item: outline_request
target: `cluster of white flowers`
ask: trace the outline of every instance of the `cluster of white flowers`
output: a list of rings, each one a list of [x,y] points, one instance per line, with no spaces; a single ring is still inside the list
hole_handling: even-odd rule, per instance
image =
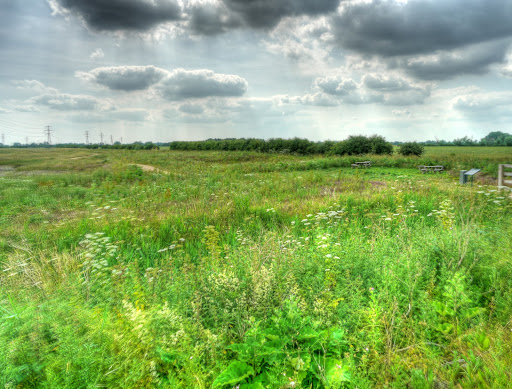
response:
[[[489,189],[485,190],[480,190],[476,192],[477,194],[487,196],[487,202],[494,204],[500,205],[504,203],[508,200],[507,197],[502,196],[500,191],[495,189]],[[484,188],[483,186],[479,186],[479,188]]]
[[[322,223],[332,224],[337,225],[339,219],[343,219],[344,215],[346,211],[342,208],[337,210],[332,209],[325,212],[319,212],[315,214],[308,214],[305,218],[301,220],[302,225],[306,226],[314,224],[314,225],[318,225]],[[333,209],[333,206],[329,207]],[[291,223],[295,224],[294,222]]]
[[[101,279],[101,283],[106,283],[104,276],[111,272],[111,268],[108,261],[114,258],[119,259],[116,256],[118,250],[118,246],[112,243],[110,237],[105,237],[103,232],[98,232],[93,234],[86,234],[84,239],[80,243],[84,250],[81,256],[84,258],[83,265],[83,271],[85,276],[84,280],[84,284],[89,283],[94,278]]]

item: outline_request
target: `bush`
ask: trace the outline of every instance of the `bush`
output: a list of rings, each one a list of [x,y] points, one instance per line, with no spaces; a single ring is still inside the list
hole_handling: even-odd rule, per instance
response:
[[[400,147],[398,153],[404,156],[412,156],[410,155],[421,156],[424,152],[424,147],[416,142],[406,142],[408,143],[403,143]]]
[[[331,150],[334,154],[343,155],[353,155],[374,154],[378,155],[387,154],[392,154],[393,150],[393,145],[385,140],[382,136],[375,135],[369,138],[362,135],[350,136],[347,140],[334,144]]]
[[[360,135],[358,136],[350,136],[347,140],[342,142],[342,154],[354,155],[358,155],[369,154],[372,152],[372,144],[370,140],[365,136]]]
[[[377,135],[373,135],[373,136],[369,138],[372,148],[372,154],[380,155],[384,155],[385,154],[389,155],[393,153],[393,145],[385,140],[385,138],[381,136]]]

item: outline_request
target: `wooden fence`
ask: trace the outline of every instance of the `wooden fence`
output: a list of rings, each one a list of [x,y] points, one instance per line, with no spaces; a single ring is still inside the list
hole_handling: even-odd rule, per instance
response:
[[[512,179],[507,177],[512,177],[512,171],[506,171],[506,169],[512,170],[512,164],[500,164],[499,166],[498,179],[498,187],[508,186],[512,186]]]

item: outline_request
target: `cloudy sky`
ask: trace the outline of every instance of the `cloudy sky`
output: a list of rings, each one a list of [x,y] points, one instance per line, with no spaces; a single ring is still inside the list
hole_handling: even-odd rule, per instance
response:
[[[232,137],[303,137],[313,140],[340,140],[355,134],[380,134],[391,140],[453,139],[466,135],[478,139],[493,130],[512,131],[512,2],[508,0],[90,0],[0,0],[0,130],[7,144],[44,141],[44,126],[51,125],[53,142],[84,142],[87,130],[90,142],[99,142],[102,133],[106,142],[193,140]]]

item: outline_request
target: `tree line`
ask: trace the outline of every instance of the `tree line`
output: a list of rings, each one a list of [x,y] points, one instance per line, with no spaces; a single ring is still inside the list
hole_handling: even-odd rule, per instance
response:
[[[421,143],[426,146],[512,146],[512,134],[507,133],[499,131],[491,132],[480,140],[476,140],[466,136],[459,138],[454,139],[453,141],[437,140],[429,140]],[[399,142],[394,143],[399,145]]]
[[[179,141],[171,142],[169,146],[171,150],[211,150],[234,151],[250,151],[267,153],[298,154],[302,155],[315,154],[357,155],[364,154],[391,154],[393,151],[393,145],[385,140],[384,137],[376,135],[369,137],[358,135],[356,136],[350,136],[347,140],[341,141],[328,141],[316,142],[300,138],[285,139],[281,138],[273,138],[266,140],[253,138],[229,139],[210,139],[203,141]]]
[[[111,144],[62,143],[51,145],[45,142],[28,144],[14,143],[11,147],[0,143],[0,147],[25,148],[47,148],[51,147],[62,148],[114,149],[145,150],[158,149],[162,147],[168,147],[172,150],[213,150],[236,151],[251,151],[269,153],[287,153],[304,155],[313,154],[346,155],[379,154],[393,154],[393,145],[400,146],[399,153],[406,155],[402,150],[411,150],[411,144],[417,146],[413,146],[414,154],[418,154],[418,146],[512,146],[512,134],[505,133],[500,131],[493,131],[478,141],[467,136],[450,141],[440,140],[430,140],[423,142],[387,142],[384,137],[377,135],[370,136],[356,135],[342,141],[320,141],[316,142],[301,138],[286,139],[282,138],[272,138],[267,140],[254,138],[241,138],[211,139],[200,141],[177,141],[164,143],[160,142],[136,142],[125,144],[118,142]]]

